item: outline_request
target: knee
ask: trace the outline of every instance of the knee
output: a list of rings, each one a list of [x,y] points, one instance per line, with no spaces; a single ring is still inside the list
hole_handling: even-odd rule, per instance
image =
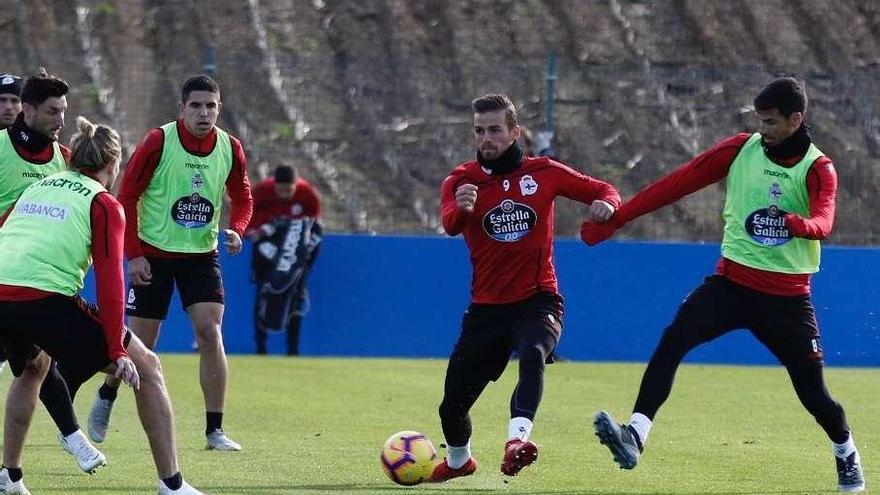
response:
[[[807,394],[803,400],[804,407],[812,413],[818,423],[823,424],[834,422],[843,416],[844,412],[842,405],[826,394]]]
[[[196,327],[196,335],[200,348],[214,348],[222,346],[222,336],[219,323],[216,324],[212,322],[210,323],[202,323]]]
[[[539,346],[527,346],[527,347],[518,351],[520,364],[521,368],[532,370],[542,370],[544,369],[547,356],[543,349]]]
[[[27,362],[22,371],[22,377],[26,377],[28,379],[35,379],[42,381],[48,372],[51,360],[45,353],[40,353],[37,357]]]
[[[458,406],[452,401],[448,398],[447,399],[445,396],[438,409],[439,416],[442,418],[453,418],[462,416],[464,414],[463,409],[460,404]]]
[[[135,364],[137,368],[138,374],[142,383],[160,383],[162,380],[162,370],[161,363],[158,357],[153,351],[146,350],[138,358]]]
[[[666,328],[652,356],[651,361],[680,362],[688,352],[699,344],[693,338],[694,329],[699,327],[683,325],[677,320],[672,325]]]

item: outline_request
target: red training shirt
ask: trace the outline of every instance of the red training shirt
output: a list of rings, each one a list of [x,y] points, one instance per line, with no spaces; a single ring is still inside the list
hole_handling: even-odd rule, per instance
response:
[[[320,218],[320,196],[316,189],[303,178],[296,178],[293,196],[289,199],[280,198],[275,191],[275,179],[270,177],[253,186],[252,192],[253,200],[253,214],[246,230],[249,233],[279,217],[291,219],[308,218]]]
[[[441,190],[441,217],[444,230],[450,235],[462,234],[470,251],[473,266],[472,287],[472,302],[498,304],[521,301],[542,290],[559,295],[553,257],[554,210],[556,196],[562,196],[587,204],[595,200],[604,200],[616,208],[620,203],[620,196],[614,187],[607,183],[590,177],[546,157],[534,158],[526,157],[519,168],[507,174],[491,175],[475,160],[460,165],[444,180]],[[455,190],[464,183],[475,184],[478,188],[474,211],[470,213],[458,208],[455,198]]]

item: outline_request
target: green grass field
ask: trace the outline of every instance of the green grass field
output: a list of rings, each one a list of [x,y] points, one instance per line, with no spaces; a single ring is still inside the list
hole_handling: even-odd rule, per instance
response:
[[[382,473],[377,456],[386,437],[399,430],[412,429],[426,433],[437,444],[443,442],[436,411],[441,398],[445,360],[411,360],[268,358],[231,356],[231,383],[225,426],[231,437],[243,444],[242,453],[204,452],[204,409],[197,378],[198,358],[190,355],[163,355],[163,363],[175,410],[182,472],[191,483],[211,494],[484,494],[792,494],[836,493],[836,476],[830,446],[822,431],[799,405],[783,368],[685,365],[679,373],[672,396],[658,416],[642,462],[634,471],[620,471],[592,433],[592,414],[603,407],[621,418],[628,418],[644,364],[557,363],[547,369],[544,399],[532,437],[541,447],[539,461],[515,478],[504,478],[498,469],[506,436],[509,396],[515,381],[514,362],[500,382],[489,387],[472,412],[474,424],[473,451],[481,466],[474,476],[442,484],[407,488],[394,486]],[[25,454],[25,482],[34,494],[155,494],[156,478],[145,437],[136,417],[132,393],[121,391],[107,441],[101,446],[110,463],[93,477],[81,473],[56,442],[54,426],[40,405]],[[846,408],[862,457],[870,493],[880,482],[880,430],[875,421],[880,415],[880,369],[829,369],[828,386]],[[84,386],[76,402],[83,426],[98,380]],[[0,386],[5,391],[11,376],[7,370],[0,378]]]

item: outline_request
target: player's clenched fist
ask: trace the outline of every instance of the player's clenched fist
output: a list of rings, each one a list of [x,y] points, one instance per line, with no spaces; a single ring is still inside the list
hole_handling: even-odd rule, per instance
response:
[[[477,196],[477,186],[473,184],[463,184],[456,189],[455,196],[458,207],[468,212],[473,212],[475,203]]]
[[[591,203],[590,208],[590,214],[592,221],[600,223],[606,222],[611,218],[615,211],[613,206],[608,202],[600,200],[596,200]]]

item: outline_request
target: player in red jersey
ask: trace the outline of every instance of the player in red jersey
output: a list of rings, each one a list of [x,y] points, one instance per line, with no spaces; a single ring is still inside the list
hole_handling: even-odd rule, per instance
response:
[[[520,132],[515,106],[506,95],[487,95],[472,101],[477,158],[455,168],[442,184],[441,209],[443,227],[449,235],[462,234],[469,249],[473,266],[472,301],[464,316],[461,334],[449,360],[445,383],[444,397],[439,409],[442,427],[448,448],[448,456],[434,468],[430,481],[437,482],[472,474],[478,466],[470,451],[471,421],[468,412],[487,385],[501,376],[513,351],[519,356],[519,380],[511,398],[509,432],[501,471],[511,477],[537,459],[538,447],[529,440],[533,422],[542,395],[545,364],[552,356],[562,332],[563,301],[559,293],[553,258],[554,198],[561,196],[589,205],[590,218],[600,222],[609,219],[621,200],[617,191],[609,184],[584,175],[563,164],[544,157],[525,157],[517,142]]]
[[[810,276],[819,269],[819,242],[830,234],[834,218],[837,180],[832,161],[814,146],[804,119],[808,101],[802,85],[793,78],[778,78],[765,87],[753,101],[760,123],[760,133],[730,136],[667,176],[650,185],[623,204],[610,221],[601,225],[585,221],[581,235],[592,246],[610,237],[620,226],[707,186],[726,178],[725,224],[721,258],[713,275],[687,297],[662,337],[646,369],[629,424],[618,426],[607,412],[598,412],[595,422],[597,434],[623,469],[632,469],[638,463],[655,415],[670,394],[678,364],[691,349],[736,329],[747,328],[785,365],[799,399],[832,441],[841,492],[862,492],[865,486],[859,456],[841,405],[830,396],[823,378],[824,361],[814,309],[810,299]]]
[[[245,234],[255,243],[270,236],[275,229],[272,222],[279,219],[295,220],[309,218],[317,220],[320,216],[320,195],[312,184],[300,176],[296,168],[289,165],[278,165],[271,176],[252,187],[252,194],[254,203],[253,214]],[[254,328],[257,354],[266,354],[268,333],[260,324],[258,316],[260,301],[259,295],[262,284],[274,267],[254,248],[252,260],[252,277],[257,283],[257,294],[254,311]],[[299,340],[302,318],[305,312],[303,308],[308,306],[308,295],[304,277],[292,290],[296,290],[294,308],[286,325],[287,333],[288,355],[299,355]],[[313,255],[307,264],[311,266],[316,259]]]

